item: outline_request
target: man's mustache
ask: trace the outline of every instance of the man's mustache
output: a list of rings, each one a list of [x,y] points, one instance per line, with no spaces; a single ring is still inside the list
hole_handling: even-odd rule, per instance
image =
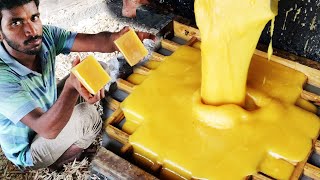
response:
[[[31,42],[35,40],[42,39],[42,35],[35,35],[37,36],[33,36],[28,39],[25,41],[24,40],[24,45],[26,45]]]

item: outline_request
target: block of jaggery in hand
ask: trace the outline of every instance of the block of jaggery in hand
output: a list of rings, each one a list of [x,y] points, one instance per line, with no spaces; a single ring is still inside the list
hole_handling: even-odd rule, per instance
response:
[[[95,95],[100,90],[108,83],[111,79],[107,72],[103,69],[99,62],[94,58],[95,57],[91,55],[87,57],[77,65],[73,67],[71,71],[77,78],[81,83],[90,93]]]
[[[131,65],[129,66],[133,66],[135,65],[146,56],[148,55],[148,52],[139,38],[133,29],[131,29],[113,42],[115,43],[115,44],[123,55],[128,63]]]

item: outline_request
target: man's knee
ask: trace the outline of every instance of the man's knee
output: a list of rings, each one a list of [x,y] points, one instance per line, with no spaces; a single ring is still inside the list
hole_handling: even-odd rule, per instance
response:
[[[99,126],[103,125],[102,124],[101,118],[95,106],[91,104],[87,103],[79,103],[75,108],[76,113],[78,113],[80,118],[81,124],[82,122],[84,126],[94,127]]]
[[[86,148],[93,142],[96,137],[100,132],[102,127],[102,122],[101,118],[94,105],[91,105],[87,103],[82,103],[78,105],[77,105],[75,109],[76,113],[80,113],[80,119],[78,119],[79,123],[79,125],[81,125],[79,133],[79,139],[75,144],[82,148]]]

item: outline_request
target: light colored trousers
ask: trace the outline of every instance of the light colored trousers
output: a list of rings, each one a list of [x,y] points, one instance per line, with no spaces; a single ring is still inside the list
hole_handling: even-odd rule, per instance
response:
[[[31,145],[31,155],[33,160],[34,166],[29,168],[36,169],[47,167],[53,164],[71,145],[75,145],[81,148],[85,149],[89,147],[95,139],[100,132],[102,125],[102,121],[100,116],[97,111],[95,106],[87,103],[81,103],[76,105],[70,119],[66,125],[60,133],[55,139],[46,139],[37,135],[35,137]]]

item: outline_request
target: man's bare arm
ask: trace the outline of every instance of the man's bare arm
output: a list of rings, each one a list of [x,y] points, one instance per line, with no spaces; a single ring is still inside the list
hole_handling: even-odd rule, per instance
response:
[[[77,100],[80,94],[88,103],[92,103],[96,102],[102,98],[104,98],[104,91],[102,90],[95,95],[91,95],[81,84],[72,73],[71,73],[65,84],[65,85],[59,97],[55,103],[47,112],[43,112],[40,108],[36,108],[21,119],[21,121],[36,132],[41,136],[48,139],[52,139],[56,137],[66,125],[70,118]],[[78,58],[73,65],[74,66],[80,62]]]
[[[71,50],[73,52],[102,52],[109,53],[118,50],[115,44],[113,42],[123,34],[128,31],[129,31],[129,27],[124,27],[121,31],[113,33],[109,32],[102,32],[95,34],[88,34],[78,33],[75,39],[74,45],[73,46]],[[156,37],[155,36],[145,32],[137,32],[137,34],[140,39],[140,40],[147,39],[153,39]]]

